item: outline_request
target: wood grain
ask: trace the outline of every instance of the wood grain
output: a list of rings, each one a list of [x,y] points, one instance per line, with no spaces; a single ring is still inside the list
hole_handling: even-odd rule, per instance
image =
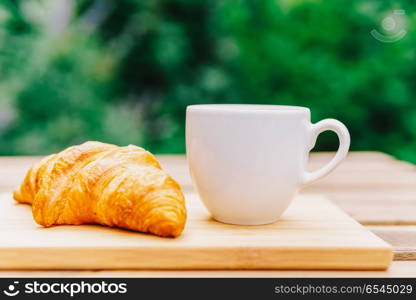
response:
[[[317,196],[302,196],[297,199],[284,215],[280,221],[270,225],[254,226],[239,226],[223,224],[212,220],[195,193],[186,195],[189,215],[188,223],[184,234],[176,239],[161,238],[145,234],[93,225],[71,226],[58,226],[50,228],[42,228],[35,224],[32,218],[29,206],[14,204],[10,194],[0,195],[0,241],[0,268],[5,269],[333,269],[378,270],[387,268],[392,258],[392,249],[389,245],[360,225],[324,198]]]
[[[394,250],[394,260],[416,260],[416,226],[368,226],[367,228],[369,229],[378,236],[393,246]]]
[[[334,201],[334,202],[351,216],[362,224],[367,225],[412,225],[416,224],[416,199],[401,191],[393,192],[393,191],[386,194],[374,192],[374,195],[367,199],[357,193],[339,194],[335,197],[331,197],[331,193],[326,193],[325,195]],[[376,198],[379,193],[380,197]],[[355,199],[354,196],[358,196]]]
[[[414,226],[384,226],[386,225],[416,225],[416,187],[413,183],[415,172],[415,166],[406,162],[399,161],[386,154],[373,152],[351,152],[343,163],[323,181],[319,181],[302,192],[324,194],[362,224],[372,224],[367,227],[380,237],[393,245],[394,249],[394,259],[398,260],[409,259],[413,261],[394,261],[387,271],[294,271],[278,270],[266,271],[262,270],[248,271],[136,271],[107,270],[95,271],[0,271],[0,276],[7,277],[28,276],[51,277],[58,276],[81,277],[96,276],[111,277],[115,276],[126,277],[275,277],[416,277],[416,253],[414,240],[416,235],[413,231]],[[28,168],[41,157],[0,157],[0,191],[10,191],[19,184]],[[163,155],[158,157],[164,167],[182,182],[186,183],[185,190],[192,191],[186,160],[183,155]],[[309,168],[314,169],[318,168],[324,164],[332,157],[333,153],[312,153]]]
[[[322,194],[333,201],[359,222],[366,225],[416,225],[416,186],[415,182],[416,174],[415,165],[397,160],[386,154],[374,152],[350,152],[345,161],[332,173],[324,179],[304,189],[301,193],[309,193]],[[27,169],[41,157],[0,157],[0,191],[9,192],[22,181]],[[157,157],[165,169],[174,177],[180,181],[185,191],[193,191],[190,181],[185,155],[161,155]],[[322,165],[332,157],[334,153],[311,153],[310,168],[315,169]]]
[[[363,153],[350,153],[342,164],[328,176],[314,183],[310,188],[306,189],[307,193],[315,189],[332,189],[338,187],[344,187],[350,189],[365,187],[370,187],[374,189],[381,186],[387,186],[395,188],[398,186],[408,186],[412,187],[416,186],[416,167],[409,163],[398,161],[389,156],[378,153],[373,153],[374,155]],[[166,170],[169,173],[180,182],[182,186],[189,188],[192,184],[185,158],[178,156],[160,156],[159,159],[162,165]],[[321,167],[331,159],[333,155],[332,153],[312,153],[311,156],[308,170],[315,170]]]
[[[374,152],[351,152],[340,166],[330,175],[318,181],[305,191],[310,192],[314,192],[318,189],[331,189],[341,187],[352,189],[366,187],[370,187],[374,189],[381,186],[388,186],[394,188],[405,186],[415,187],[416,183],[416,168],[414,165],[396,160],[392,157],[385,154]],[[41,157],[0,157],[0,177],[2,180],[0,183],[0,191],[9,191],[15,187],[23,178],[28,169],[32,166],[34,162],[38,161]],[[185,156],[183,155],[157,155],[158,159],[161,163],[164,169],[177,180],[186,189],[191,189],[192,184]],[[309,170],[317,169],[322,166],[331,159],[334,153],[312,153],[310,159]]]
[[[341,277],[346,278],[359,277],[378,278],[376,277],[399,278],[416,278],[416,261],[394,261],[388,269],[383,271],[330,270],[230,270],[138,270],[56,270],[50,271],[28,270],[24,271],[0,270],[0,277],[104,277],[124,277],[153,278],[188,278],[192,277],[203,278],[227,277],[248,278],[283,278],[287,277],[292,278],[328,278]]]

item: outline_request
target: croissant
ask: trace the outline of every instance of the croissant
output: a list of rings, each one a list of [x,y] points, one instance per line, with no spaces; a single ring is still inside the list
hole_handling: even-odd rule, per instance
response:
[[[183,230],[186,219],[186,211],[184,197],[178,183],[163,171],[155,157],[144,149],[133,145],[123,147],[97,142],[87,142],[80,145],[70,147],[59,153],[47,156],[30,169],[19,189],[14,192],[14,198],[17,202],[32,204],[33,217],[37,223],[46,227],[63,224],[74,225],[89,223],[94,223],[154,234],[160,236],[179,236]]]

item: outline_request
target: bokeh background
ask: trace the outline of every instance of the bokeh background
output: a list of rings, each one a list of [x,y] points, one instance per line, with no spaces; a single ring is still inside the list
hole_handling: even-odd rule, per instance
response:
[[[140,145],[156,153],[185,153],[184,133],[185,107],[190,104],[225,103],[285,104],[311,107],[313,122],[328,117],[337,118],[346,124],[352,135],[352,150],[379,150],[416,163],[416,0],[381,1],[377,0],[267,0],[254,1],[216,0],[78,0],[0,0],[0,155],[47,154],[86,140],[97,140],[124,145],[130,143]],[[322,135],[317,144],[317,150],[336,150],[337,139],[330,133]],[[389,38],[390,42],[381,41],[372,36],[372,29]],[[404,12],[396,16],[396,9]],[[404,30],[405,34],[394,40]]]

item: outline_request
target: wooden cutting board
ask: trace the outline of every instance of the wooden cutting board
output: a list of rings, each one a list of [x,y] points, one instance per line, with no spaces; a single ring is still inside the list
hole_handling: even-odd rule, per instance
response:
[[[273,224],[258,226],[242,226],[222,224],[212,219],[194,192],[186,195],[189,218],[184,232],[178,239],[162,238],[146,234],[94,225],[70,226],[58,226],[50,228],[42,228],[33,221],[30,206],[15,203],[10,194],[0,194],[0,269],[6,269],[338,269],[375,270],[387,268],[392,258],[392,248],[386,243],[359,224],[327,200],[319,196],[299,196],[279,221]]]

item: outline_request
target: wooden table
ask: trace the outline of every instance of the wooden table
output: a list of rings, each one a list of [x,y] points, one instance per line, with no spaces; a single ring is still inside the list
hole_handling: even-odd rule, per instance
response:
[[[352,152],[342,164],[333,173],[302,191],[302,193],[313,193],[325,195],[357,220],[394,247],[394,260],[388,271],[244,271],[108,271],[102,270],[80,271],[0,271],[0,276],[6,277],[23,276],[63,276],[76,277],[80,276],[99,277],[121,276],[154,277],[310,277],[416,277],[416,166],[396,159],[386,154],[374,152]],[[40,157],[0,157],[0,192],[8,192],[14,189],[23,178],[27,169]],[[184,190],[193,190],[184,155],[163,155],[158,157],[162,165],[172,176],[180,182]],[[324,164],[332,157],[333,153],[313,153],[311,157],[310,168],[314,169]]]

